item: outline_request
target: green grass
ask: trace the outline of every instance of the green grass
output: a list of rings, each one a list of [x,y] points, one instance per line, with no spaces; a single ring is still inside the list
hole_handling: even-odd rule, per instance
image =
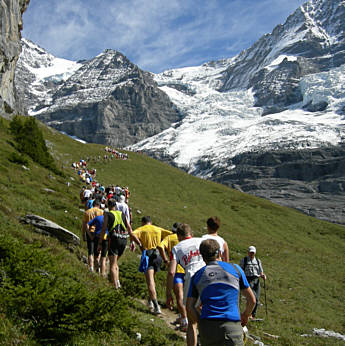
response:
[[[268,316],[265,316],[265,306],[260,307],[257,317],[265,317],[265,322],[249,325],[249,332],[258,336],[267,344],[284,345],[339,345],[344,344],[334,339],[302,338],[300,334],[311,334],[313,328],[323,328],[345,334],[344,298],[345,271],[342,256],[345,251],[345,227],[308,217],[294,210],[275,205],[265,200],[244,194],[221,185],[193,177],[175,168],[142,155],[130,153],[128,161],[93,162],[89,164],[97,170],[97,179],[105,184],[128,185],[131,192],[130,203],[134,219],[134,228],[139,226],[142,215],[150,215],[155,224],[169,229],[175,221],[190,223],[196,237],[204,233],[208,216],[217,215],[222,221],[220,234],[228,241],[231,261],[238,263],[249,245],[255,245],[268,277],[266,289]],[[103,156],[103,146],[94,144],[82,144],[41,125],[46,140],[58,168],[66,174],[65,178],[56,175],[29,160],[29,170],[22,169],[22,165],[7,160],[15,150],[11,144],[13,140],[6,130],[7,122],[2,120],[0,127],[0,235],[9,234],[25,247],[35,244],[37,252],[42,252],[51,257],[53,268],[62,268],[55,274],[83,284],[93,295],[103,289],[112,291],[110,285],[88,272],[79,259],[87,253],[85,243],[79,248],[66,247],[53,238],[35,234],[30,228],[19,223],[19,218],[30,212],[50,219],[80,236],[82,214],[79,203],[79,192],[82,184],[71,168],[71,163],[81,158]],[[139,331],[143,335],[142,343],[149,345],[175,345],[183,344],[163,322],[149,314],[135,299],[146,297],[146,288],[143,277],[137,270],[139,260],[135,254],[126,252],[120,263],[123,303],[131,322],[128,327],[122,325],[114,326],[114,330],[99,330],[96,334],[79,326],[80,332],[70,336],[67,343],[78,345],[117,345],[136,344],[135,333]],[[7,330],[7,339],[24,344],[43,342],[25,317],[13,316],[0,310],[3,322],[0,326],[0,334]],[[159,297],[163,303],[166,272],[162,271],[157,275],[157,289]],[[265,337],[264,332],[281,336],[276,340]],[[260,300],[264,303],[264,289]],[[67,180],[72,184],[68,189]]]

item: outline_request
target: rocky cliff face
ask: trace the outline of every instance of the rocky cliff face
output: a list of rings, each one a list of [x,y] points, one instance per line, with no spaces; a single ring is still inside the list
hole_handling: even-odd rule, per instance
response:
[[[8,117],[15,112],[20,112],[23,110],[16,96],[14,84],[15,67],[21,51],[20,38],[20,32],[22,28],[22,15],[28,5],[30,0],[3,0],[0,4],[0,13],[1,23],[0,30],[1,34],[0,39],[0,114],[5,117]]]
[[[140,69],[119,52],[109,49],[105,51],[90,61],[74,62],[56,58],[41,48],[28,41],[23,40],[23,53],[18,63],[16,83],[18,91],[23,97],[30,114],[35,116],[47,124],[59,130],[78,137],[88,142],[100,143],[118,147],[129,145],[156,134],[169,127],[181,118],[176,108],[165,93],[159,89],[151,74]]]
[[[264,114],[279,112],[296,103],[302,101],[302,94],[300,89],[299,82],[303,76],[314,73],[324,72],[344,64],[345,58],[345,40],[344,29],[345,5],[343,1],[336,0],[320,1],[311,0],[307,2],[293,13],[283,25],[278,25],[271,34],[265,35],[251,47],[240,54],[224,72],[221,85],[219,90],[225,91],[237,88],[253,88],[256,99],[256,106],[265,108]]]
[[[242,191],[268,199],[278,204],[294,208],[314,217],[329,221],[345,224],[345,144],[309,150],[283,150],[245,153],[232,158],[228,163],[229,167],[234,167],[230,170],[214,170],[211,179]]]

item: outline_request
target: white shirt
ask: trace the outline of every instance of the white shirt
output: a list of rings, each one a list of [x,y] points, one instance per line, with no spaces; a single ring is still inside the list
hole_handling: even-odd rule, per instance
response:
[[[122,211],[125,215],[129,223],[130,223],[130,217],[129,208],[127,204],[125,203],[116,202],[116,206],[117,210]]]
[[[185,305],[192,276],[200,269],[206,265],[200,253],[199,248],[203,238],[194,237],[196,238],[190,238],[180,241],[177,245],[173,247],[172,252],[173,259],[184,268],[185,272],[184,283],[184,295],[183,300]]]
[[[191,238],[180,241],[177,245],[173,247],[172,251],[172,255],[175,260],[184,268],[186,272],[195,269],[192,267],[198,267],[198,269],[206,265],[199,251],[200,244],[203,238],[194,237],[196,238]]]
[[[202,238],[203,240],[208,239],[213,239],[217,241],[219,245],[220,249],[220,251],[223,255],[224,251],[224,248],[225,240],[221,237],[217,235],[207,234],[205,235],[203,235]]]
[[[88,189],[87,188],[84,192],[83,196],[85,197],[83,198],[88,198],[92,195],[92,191]]]

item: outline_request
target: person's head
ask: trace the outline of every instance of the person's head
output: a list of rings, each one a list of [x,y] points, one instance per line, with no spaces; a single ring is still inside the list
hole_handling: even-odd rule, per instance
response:
[[[181,225],[179,222],[175,222],[172,226],[172,229],[171,229],[173,233],[176,233],[177,232],[177,228]]]
[[[119,202],[121,203],[125,203],[125,196],[124,195],[120,195],[119,198]]]
[[[249,246],[248,251],[248,255],[250,258],[254,258],[256,253],[256,249],[255,246]]]
[[[101,204],[101,200],[99,199],[95,199],[93,203],[93,207],[95,207],[99,208]]]
[[[151,224],[152,224],[152,221],[150,216],[146,216],[142,217],[141,221],[142,225]]]
[[[111,197],[108,201],[108,208],[109,210],[113,210],[116,209],[116,200],[112,198]]]
[[[207,239],[203,241],[202,241],[200,245],[199,250],[203,258],[206,263],[219,259],[220,255],[220,249],[219,244],[216,240],[212,239]]]
[[[212,217],[211,217],[207,220],[207,224],[208,232],[211,233],[216,233],[220,226],[220,219],[216,216]]]
[[[185,239],[190,236],[192,236],[192,232],[191,227],[187,224],[181,223],[177,228],[176,235],[177,233],[178,238],[180,241]]]

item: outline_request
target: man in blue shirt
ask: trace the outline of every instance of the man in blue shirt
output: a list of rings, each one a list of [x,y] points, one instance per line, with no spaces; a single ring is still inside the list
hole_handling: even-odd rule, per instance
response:
[[[206,266],[197,271],[193,277],[190,286],[186,305],[187,309],[188,320],[191,325],[198,323],[201,345],[232,345],[239,346],[243,345],[243,331],[242,327],[247,324],[255,303],[255,297],[242,270],[239,266],[233,264],[220,261],[220,251],[218,242],[213,239],[206,239],[200,245],[200,252],[206,264]],[[197,344],[195,328],[187,328],[191,332],[187,334],[187,345],[193,346]],[[247,300],[245,311],[240,314],[239,307],[239,293],[241,292]],[[200,299],[202,305],[201,314],[199,311],[198,300]]]

